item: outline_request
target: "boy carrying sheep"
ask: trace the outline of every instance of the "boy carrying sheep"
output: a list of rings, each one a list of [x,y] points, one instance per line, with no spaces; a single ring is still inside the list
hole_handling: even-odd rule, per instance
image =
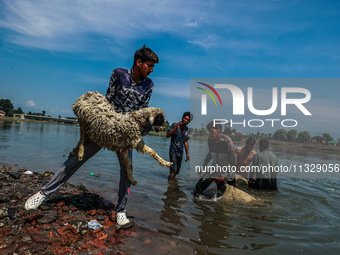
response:
[[[130,69],[116,68],[112,73],[106,95],[107,99],[114,108],[117,113],[126,113],[148,107],[149,102],[154,85],[152,80],[148,77],[153,71],[155,64],[159,62],[158,56],[149,48],[145,46],[135,52],[133,67]],[[76,154],[64,162],[60,168],[51,179],[41,190],[26,201],[25,206],[25,210],[35,209],[39,207],[47,197],[60,188],[84,163],[98,152],[102,147],[88,139],[84,146],[84,154],[83,158],[80,162]],[[126,229],[134,226],[134,222],[126,216],[126,206],[131,183],[128,179],[124,164],[120,161],[120,179],[118,197],[118,202],[115,209],[117,212],[116,220],[119,227]],[[146,134],[151,130],[147,128],[141,133]],[[132,163],[132,150],[129,150],[129,156]]]

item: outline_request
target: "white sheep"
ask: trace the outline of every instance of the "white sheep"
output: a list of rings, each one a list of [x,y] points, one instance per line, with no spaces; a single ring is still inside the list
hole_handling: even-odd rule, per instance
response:
[[[104,96],[97,92],[87,92],[76,100],[72,108],[75,114],[78,118],[80,129],[80,139],[77,145],[70,154],[70,158],[78,153],[78,160],[81,161],[84,155],[84,144],[88,139],[96,143],[100,146],[108,149],[117,153],[117,155],[122,161],[126,168],[128,180],[133,184],[137,184],[132,175],[132,167],[128,152],[131,149],[135,149],[140,152],[148,154],[157,160],[160,165],[169,167],[172,163],[164,160],[151,148],[144,144],[142,136],[142,132],[146,130],[150,130],[153,125],[156,131],[160,131],[165,129],[165,116],[163,110],[158,108],[150,107],[124,114],[120,113],[116,113],[113,107]]]

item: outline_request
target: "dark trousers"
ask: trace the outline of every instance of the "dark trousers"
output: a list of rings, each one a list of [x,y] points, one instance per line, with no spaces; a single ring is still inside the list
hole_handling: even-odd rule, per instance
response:
[[[93,142],[89,140],[84,144],[84,156],[82,161],[78,161],[78,156],[76,155],[69,159],[64,162],[60,168],[54,175],[51,179],[41,190],[43,194],[47,195],[51,194],[57,190],[78,170],[84,163],[98,152],[102,147]],[[131,184],[127,178],[126,170],[124,165],[120,161],[120,179],[118,197],[118,202],[115,209],[117,212],[124,211],[127,203],[127,200],[130,189]],[[132,164],[132,150],[129,150],[129,156]]]
[[[204,192],[210,185],[215,180],[212,178],[201,178],[197,183],[195,186],[194,191],[194,195],[197,196],[204,195]],[[219,197],[223,195],[226,189],[225,184],[226,183],[235,187],[236,187],[236,180],[234,179],[231,181],[229,181],[225,180],[225,181],[218,184],[216,182],[217,188],[217,196]]]
[[[170,149],[169,154],[170,162],[174,163],[170,166],[170,173],[172,173],[179,174],[179,173],[181,166],[182,161],[182,157],[178,157],[176,153]]]
[[[120,178],[119,187],[118,198],[118,202],[115,208],[116,211],[118,212],[122,212],[126,210],[126,206],[128,198],[130,191],[131,182],[129,181],[127,177],[127,173],[125,168],[120,159]],[[128,154],[132,165],[132,150],[129,150]],[[133,170],[133,168],[131,165],[132,169],[130,170]]]

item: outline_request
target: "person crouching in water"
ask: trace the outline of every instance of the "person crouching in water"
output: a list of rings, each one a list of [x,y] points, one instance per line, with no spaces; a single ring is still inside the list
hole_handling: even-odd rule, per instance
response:
[[[234,145],[232,139],[228,136],[221,133],[222,128],[222,124],[217,124],[213,125],[213,122],[210,122],[207,126],[209,133],[208,143],[209,151],[204,161],[203,166],[207,166],[212,158],[212,165],[215,166],[217,165],[222,167],[225,166],[229,166],[229,169],[236,168],[236,161],[234,151]],[[212,176],[210,172],[205,172],[196,185],[194,189],[194,197],[204,196],[204,191],[209,187],[212,182],[215,182],[217,186],[217,197],[221,197],[224,193],[226,189],[225,184],[226,183],[235,187],[236,187],[235,171],[229,171],[220,175],[216,173]]]

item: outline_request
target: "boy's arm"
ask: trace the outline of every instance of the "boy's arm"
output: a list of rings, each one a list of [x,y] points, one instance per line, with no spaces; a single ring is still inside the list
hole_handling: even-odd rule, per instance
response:
[[[171,137],[178,128],[180,128],[180,127],[182,123],[183,122],[178,122],[177,124],[175,123],[172,124],[169,130],[166,134],[167,139],[168,138]]]
[[[187,139],[184,143],[184,145],[186,153],[186,160],[184,161],[188,162],[190,160],[189,153],[188,145],[188,141]]]

